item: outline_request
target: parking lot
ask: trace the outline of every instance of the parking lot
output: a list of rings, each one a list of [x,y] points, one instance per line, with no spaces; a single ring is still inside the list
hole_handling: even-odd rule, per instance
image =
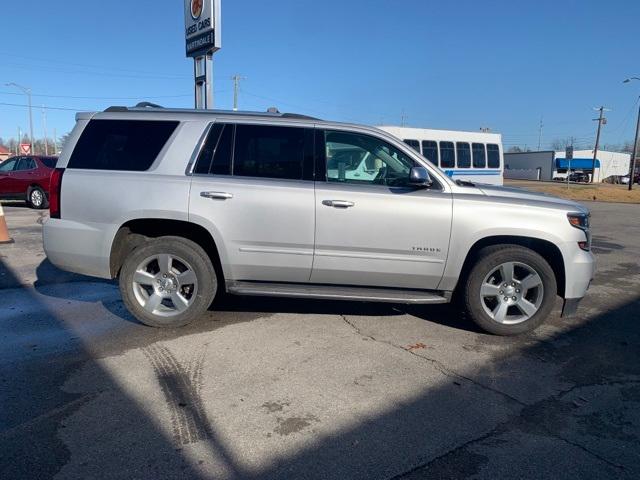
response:
[[[513,339],[482,334],[453,306],[412,307],[362,303],[222,297],[206,317],[183,329],[157,330],[139,324],[123,309],[117,284],[61,272],[47,262],[41,247],[41,225],[47,214],[15,204],[4,209],[14,244],[0,247],[0,478],[273,478],[372,479],[561,477],[566,478],[640,478],[640,205],[590,203],[598,274],[576,318],[559,319],[559,300],[553,318],[534,333]]]

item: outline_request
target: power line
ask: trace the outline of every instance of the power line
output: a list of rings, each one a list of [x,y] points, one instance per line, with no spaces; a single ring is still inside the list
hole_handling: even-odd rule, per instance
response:
[[[170,98],[178,98],[191,97],[193,96],[188,94],[176,95],[168,95],[150,96],[146,95],[126,97],[112,96],[82,96],[62,95],[40,94],[31,94],[35,97],[48,98],[82,99],[105,100],[137,100],[141,98],[157,99]],[[0,91],[0,95],[21,95],[21,93]]]

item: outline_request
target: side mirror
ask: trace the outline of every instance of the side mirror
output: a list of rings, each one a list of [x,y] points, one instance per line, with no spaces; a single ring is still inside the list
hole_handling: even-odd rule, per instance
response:
[[[433,183],[432,179],[431,179],[427,169],[424,167],[412,167],[410,172],[409,185],[417,187],[424,187],[422,188],[430,187]]]

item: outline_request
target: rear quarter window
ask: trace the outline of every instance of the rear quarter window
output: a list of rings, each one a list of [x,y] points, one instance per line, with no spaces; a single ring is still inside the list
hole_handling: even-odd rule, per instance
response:
[[[57,163],[58,158],[40,158],[41,161],[46,167],[51,168],[55,168]]]
[[[75,147],[68,164],[68,168],[103,170],[138,171],[148,170],[178,125],[177,121],[107,120],[92,120],[85,128]]]

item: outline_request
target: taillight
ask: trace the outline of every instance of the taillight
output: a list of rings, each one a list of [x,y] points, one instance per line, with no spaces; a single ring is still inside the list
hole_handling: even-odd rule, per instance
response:
[[[61,218],[61,186],[64,169],[62,168],[57,168],[52,171],[50,179],[49,204],[50,208],[50,218]]]

